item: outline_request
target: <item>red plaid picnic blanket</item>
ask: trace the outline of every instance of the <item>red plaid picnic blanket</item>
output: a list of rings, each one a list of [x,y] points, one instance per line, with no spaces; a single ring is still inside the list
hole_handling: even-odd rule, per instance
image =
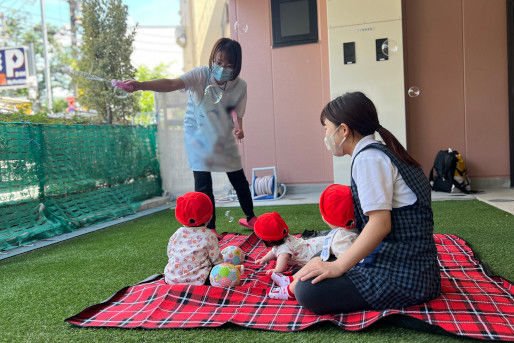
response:
[[[297,331],[323,321],[329,321],[347,330],[360,330],[387,316],[400,314],[419,319],[453,334],[488,340],[514,340],[514,292],[513,285],[501,277],[491,276],[462,239],[454,235],[442,234],[435,235],[442,278],[442,295],[430,302],[402,309],[393,309],[382,311],[364,311],[331,315],[316,315],[300,306],[296,301],[285,301],[273,300],[266,297],[266,290],[271,284],[270,277],[265,272],[265,268],[254,264],[255,259],[264,255],[267,249],[255,235],[222,234],[220,246],[237,245],[246,253],[245,272],[241,286],[226,289],[207,286],[179,285],[167,285],[161,277],[124,288],[104,302],[94,305],[67,319],[69,323],[82,327],[163,328],[218,327],[228,322],[245,327],[277,331]]]

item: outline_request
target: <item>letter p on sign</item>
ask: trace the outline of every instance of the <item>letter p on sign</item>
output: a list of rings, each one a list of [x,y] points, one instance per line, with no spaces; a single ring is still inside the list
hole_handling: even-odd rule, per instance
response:
[[[5,51],[5,65],[6,75],[9,79],[9,77],[14,77],[14,71],[19,68],[25,65],[25,57],[23,51],[19,49],[10,49]]]

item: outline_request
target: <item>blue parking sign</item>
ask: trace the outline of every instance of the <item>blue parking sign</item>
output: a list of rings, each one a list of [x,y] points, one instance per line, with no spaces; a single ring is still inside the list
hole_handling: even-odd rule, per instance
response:
[[[16,47],[12,48],[0,48],[0,89],[13,88],[27,87],[28,72],[26,48],[22,47]]]

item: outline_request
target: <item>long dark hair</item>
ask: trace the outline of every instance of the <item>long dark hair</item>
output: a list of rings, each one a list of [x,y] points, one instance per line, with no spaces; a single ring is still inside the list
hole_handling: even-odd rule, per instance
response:
[[[225,54],[230,62],[233,66],[233,74],[231,80],[235,80],[239,75],[241,70],[242,62],[242,50],[240,44],[236,41],[229,38],[221,38],[215,43],[210,55],[209,62],[209,68],[212,68],[212,64],[217,53],[221,52]]]
[[[378,132],[391,152],[406,164],[420,167],[420,164],[413,158],[412,158],[401,144],[391,132],[380,125],[376,109],[372,101],[361,92],[349,92],[330,101],[321,112],[320,119],[322,125],[325,125],[325,121],[328,120],[338,126],[343,123],[347,125],[352,134],[356,132],[363,136],[366,136]]]

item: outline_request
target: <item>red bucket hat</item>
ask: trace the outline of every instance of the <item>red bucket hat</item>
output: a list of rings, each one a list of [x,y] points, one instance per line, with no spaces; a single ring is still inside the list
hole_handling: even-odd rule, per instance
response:
[[[213,206],[211,200],[206,194],[199,192],[188,192],[178,198],[175,213],[176,218],[182,225],[193,227],[204,225],[211,217],[213,212]]]
[[[276,211],[271,213],[265,213],[258,217],[256,223],[255,221],[254,230],[255,234],[260,238],[265,241],[277,241],[283,239],[289,233],[289,229],[287,225],[280,215]]]
[[[349,229],[354,227],[354,225],[347,226],[350,221],[355,222],[355,217],[354,213],[353,200],[350,187],[337,184],[332,184],[323,191],[321,195],[319,205],[321,214],[325,221],[330,224],[335,226]]]

